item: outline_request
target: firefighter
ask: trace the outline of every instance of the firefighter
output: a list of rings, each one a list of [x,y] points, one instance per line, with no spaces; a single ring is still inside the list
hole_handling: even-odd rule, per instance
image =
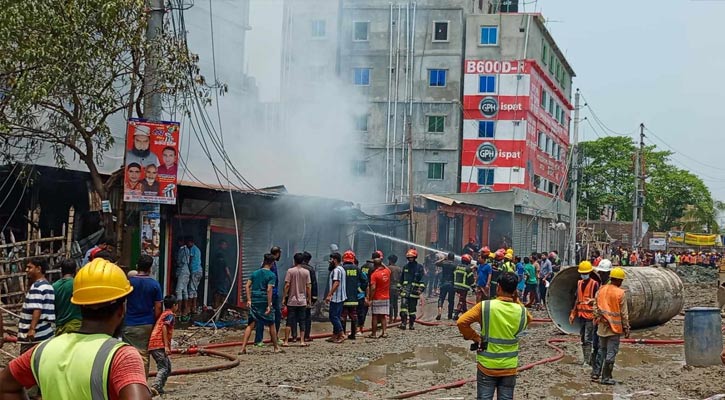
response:
[[[493,259],[491,262],[492,271],[492,275],[490,285],[490,293],[491,299],[495,298],[497,291],[497,285],[498,279],[501,273],[501,270],[504,259],[505,253],[505,249],[499,249],[494,253],[492,253]]]
[[[401,299],[400,315],[401,321],[400,329],[405,330],[407,325],[407,329],[414,330],[414,325],[416,318],[417,305],[420,295],[425,291],[425,284],[423,283],[424,273],[424,267],[416,261],[418,254],[416,249],[412,248],[407,251],[406,256],[408,262],[404,267],[402,273],[401,280],[398,285]]]
[[[466,300],[469,289],[474,284],[472,270],[470,266],[471,262],[471,256],[465,253],[461,258],[462,264],[457,266],[454,272],[454,287],[459,300],[455,312],[454,319],[458,319],[459,316],[467,311],[467,304]]]
[[[516,266],[513,261],[514,257],[513,251],[509,252],[507,251],[504,256],[504,260],[500,268],[499,268],[501,272],[511,272],[516,273]]]
[[[343,334],[346,330],[347,320],[349,319],[351,323],[350,333],[347,338],[351,340],[356,340],[356,335],[358,318],[357,317],[357,311],[359,302],[358,295],[367,284],[360,269],[355,263],[355,253],[348,249],[343,256],[343,268],[345,272],[345,281],[346,299],[343,304],[342,318]]]
[[[586,260],[580,263],[578,267],[580,278],[577,283],[576,300],[573,308],[570,313],[569,319],[570,325],[576,321],[581,324],[580,336],[581,340],[584,365],[591,365],[592,347],[594,331],[593,318],[594,320],[593,307],[594,299],[599,287],[599,283],[590,277],[593,270],[593,264]]]

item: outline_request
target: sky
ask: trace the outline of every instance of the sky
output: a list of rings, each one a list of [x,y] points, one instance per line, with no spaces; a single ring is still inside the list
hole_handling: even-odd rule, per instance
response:
[[[716,199],[725,200],[725,176],[718,169],[722,140],[717,132],[720,120],[725,81],[712,76],[725,69],[725,37],[716,33],[725,12],[725,1],[709,0],[671,0],[603,1],[541,0],[527,2],[525,10],[541,12],[547,20],[547,25],[575,71],[574,87],[579,88],[588,106],[582,109],[581,140],[591,140],[614,132],[636,137],[640,123],[644,123],[648,130],[645,142],[677,153],[672,157],[675,164],[700,176],[708,186]],[[282,0],[251,0],[251,29],[247,38],[247,72],[257,78],[262,101],[275,101],[279,96],[279,60],[281,36]],[[606,127],[601,127],[593,118],[592,110]]]

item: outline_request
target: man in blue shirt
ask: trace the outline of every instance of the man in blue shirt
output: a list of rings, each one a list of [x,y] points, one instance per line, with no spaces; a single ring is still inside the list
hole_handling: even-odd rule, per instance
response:
[[[489,252],[485,252],[482,250],[479,256],[478,265],[476,273],[477,274],[476,281],[476,299],[477,303],[489,299],[490,293],[490,285],[492,274],[492,268],[490,263]]]
[[[194,314],[198,313],[197,306],[197,300],[198,294],[197,290],[202,276],[203,275],[201,259],[202,255],[200,249],[194,244],[194,240],[192,237],[188,237],[186,241],[186,245],[189,250],[189,260],[190,275],[188,287],[188,298],[190,313]]]
[[[133,291],[127,296],[126,311],[123,332],[124,341],[135,347],[142,356],[146,373],[148,376],[149,364],[148,344],[155,323],[162,311],[162,291],[159,283],[149,275],[154,259],[148,255],[141,255],[137,262],[137,268],[138,274],[129,278]]]
[[[275,276],[275,284],[273,291],[272,304],[273,308],[276,332],[279,334],[279,330],[282,316],[280,307],[278,287],[279,286],[278,271],[277,264],[281,258],[281,248],[277,246],[271,247],[270,253],[275,257],[275,261],[272,265],[271,270]],[[255,346],[262,346],[264,332],[264,328],[263,324],[257,324],[255,334]]]

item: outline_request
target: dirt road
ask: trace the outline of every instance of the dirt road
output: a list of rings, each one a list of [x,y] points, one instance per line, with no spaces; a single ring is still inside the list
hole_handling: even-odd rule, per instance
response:
[[[241,356],[241,365],[231,370],[170,377],[164,399],[371,399],[388,398],[396,394],[475,376],[475,358],[454,326],[417,327],[415,331],[404,331],[394,328],[387,339],[360,339],[337,345],[316,339],[309,348],[290,347],[282,354],[273,354],[270,347],[249,349],[249,354]],[[581,351],[578,343],[564,343],[559,346],[567,353],[564,359],[523,372],[519,375],[515,399],[702,399],[725,391],[723,383],[725,367],[692,368],[684,366],[683,346],[658,347],[637,345],[623,345],[617,360],[614,375],[622,383],[610,388],[589,382],[590,369],[581,366]],[[551,324],[536,324],[531,326],[523,336],[520,361],[522,365],[554,355],[554,351],[544,344],[547,339],[553,337],[565,338]],[[715,282],[708,284],[686,285],[686,307],[715,305]],[[633,333],[633,338],[682,338],[683,318],[676,318],[663,326]],[[475,382],[459,388],[437,391],[416,398],[426,399],[475,399]],[[206,330],[193,336],[200,344],[225,341],[241,341],[242,331],[219,330],[217,334]],[[172,360],[174,370],[224,362],[210,357],[174,355]],[[425,306],[423,320],[431,320],[435,314],[435,304]],[[330,331],[329,323],[316,323],[315,331]],[[7,344],[3,349],[17,354],[16,345]],[[235,355],[238,347],[217,349]],[[535,317],[547,317],[543,312],[535,312]],[[177,337],[190,331],[176,330]]]
[[[250,354],[241,356],[242,365],[232,370],[170,378],[165,399],[294,399],[386,398],[404,392],[471,377],[475,375],[475,357],[453,326],[426,327],[418,326],[414,332],[392,329],[388,339],[360,339],[337,345],[318,340],[308,348],[287,348],[284,354],[273,354],[270,348],[250,348]],[[624,344],[618,357],[614,376],[623,383],[611,388],[588,382],[590,370],[581,366],[581,351],[578,343],[565,343],[560,346],[567,353],[564,359],[519,374],[516,399],[625,399],[701,399],[725,391],[722,381],[725,371],[724,367],[692,368],[684,366],[683,346],[658,347]],[[535,324],[526,332],[521,345],[521,365],[552,356],[555,352],[544,345],[547,338],[563,336],[550,324]],[[710,306],[715,304],[715,283],[709,284],[687,285],[686,306]],[[677,318],[663,326],[633,333],[633,338],[682,338],[683,319]],[[459,388],[431,393],[417,398],[435,399],[446,398],[475,399],[475,384],[468,384]],[[202,365],[217,361],[200,357],[178,357],[173,360],[175,368]],[[435,312],[434,304],[427,304],[423,319],[431,320]],[[226,335],[226,340],[241,340],[241,331]],[[235,353],[239,348],[228,348],[221,351]],[[542,312],[536,312],[535,317],[546,317]],[[323,323],[318,329],[329,329]]]

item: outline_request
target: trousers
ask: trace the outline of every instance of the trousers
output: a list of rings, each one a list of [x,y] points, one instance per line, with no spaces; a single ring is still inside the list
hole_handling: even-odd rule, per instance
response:
[[[455,292],[454,287],[452,283],[446,282],[441,285],[440,289],[440,293],[438,303],[438,307],[441,308],[443,307],[443,304],[447,299],[448,303],[448,318],[451,319],[453,314],[455,297]]]
[[[166,353],[164,349],[158,349],[154,350],[150,350],[150,354],[156,362],[157,368],[157,374],[154,382],[152,385],[152,387],[160,391],[162,390],[166,383],[167,379],[171,372],[171,363],[170,359]]]
[[[497,396],[497,400],[514,400],[514,390],[516,382],[516,376],[492,377],[486,375],[478,369],[477,374],[477,400],[492,400],[495,393]]]
[[[577,317],[582,324],[580,331],[580,336],[582,345],[591,345],[593,342],[593,337],[595,336],[594,329],[593,321],[579,317]]]

